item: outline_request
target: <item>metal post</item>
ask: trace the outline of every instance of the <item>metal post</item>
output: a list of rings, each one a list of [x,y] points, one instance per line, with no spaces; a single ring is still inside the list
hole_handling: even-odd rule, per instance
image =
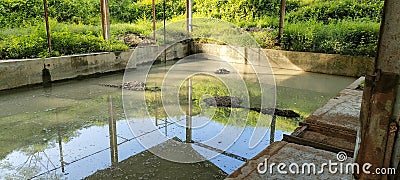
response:
[[[152,21],[153,25],[153,39],[155,43],[156,41],[156,17],[155,4],[155,0],[152,0],[152,19],[153,23]]]
[[[102,31],[103,39],[107,41],[109,41],[111,37],[110,32],[110,21],[108,0],[100,0],[101,11],[102,19]]]
[[[167,54],[166,47],[167,47],[166,42],[166,0],[163,0],[163,36],[164,44],[163,42],[164,46],[164,63],[166,63]]]
[[[188,33],[191,33],[192,31],[192,0],[186,0],[186,9],[187,29]]]
[[[51,57],[52,52],[51,43],[51,38],[49,24],[48,19],[48,15],[47,0],[43,0],[44,8],[44,13],[46,26],[47,38],[48,48],[49,54]]]
[[[281,39],[283,35],[284,21],[285,16],[286,0],[281,0],[280,15],[279,31],[278,38],[278,44],[282,43],[281,42]]]
[[[376,168],[398,168],[400,157],[400,140],[397,128],[399,123],[400,107],[399,93],[400,87],[399,79],[400,69],[400,56],[399,52],[400,44],[400,31],[398,27],[400,26],[400,1],[396,0],[385,0],[384,9],[379,39],[378,53],[375,62],[375,74],[366,76],[365,84],[362,101],[360,117],[361,129],[359,134],[361,141],[359,149],[357,154],[356,161],[360,166],[368,162],[373,165],[369,168],[373,174],[369,174],[362,171],[354,176],[358,179],[397,179],[400,177],[391,177],[387,175],[378,174],[374,173]],[[399,170],[397,169],[397,175]]]

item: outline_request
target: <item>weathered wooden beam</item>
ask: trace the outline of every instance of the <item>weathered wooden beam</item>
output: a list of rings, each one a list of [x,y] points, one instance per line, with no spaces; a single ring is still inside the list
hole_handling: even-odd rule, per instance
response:
[[[344,139],[350,142],[355,142],[357,132],[352,130],[342,128],[340,129],[334,126],[326,124],[322,125],[311,123],[300,122],[299,125],[302,126],[306,126],[308,127],[307,130],[317,132],[322,133],[329,136],[333,136]]]
[[[314,147],[314,148],[328,151],[336,153],[343,152],[345,152],[349,158],[350,157],[353,156],[354,152],[351,150],[333,146],[331,145],[325,144],[318,142],[313,141],[299,137],[288,135],[283,134],[283,141],[290,142],[288,143],[293,143],[306,146]]]
[[[304,131],[308,128],[308,125],[300,125],[301,127],[296,128],[296,129],[291,135],[293,136],[300,137]]]

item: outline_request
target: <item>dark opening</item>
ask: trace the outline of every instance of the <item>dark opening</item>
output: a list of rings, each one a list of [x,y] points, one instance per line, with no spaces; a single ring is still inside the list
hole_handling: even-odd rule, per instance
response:
[[[49,69],[46,68],[46,64],[45,63],[42,71],[42,81],[44,86],[50,86],[51,84],[51,75]],[[47,64],[47,67],[51,66],[49,65],[51,64]]]

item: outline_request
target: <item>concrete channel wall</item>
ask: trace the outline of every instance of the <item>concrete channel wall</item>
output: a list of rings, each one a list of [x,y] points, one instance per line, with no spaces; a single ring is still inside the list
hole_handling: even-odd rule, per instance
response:
[[[163,48],[156,46],[147,46],[120,52],[107,52],[55,57],[43,59],[39,58],[34,59],[0,60],[0,90],[9,89],[29,85],[42,83],[45,78],[42,77],[45,70],[49,73],[52,81],[68,79],[84,76],[122,70],[129,66],[128,68],[134,68],[140,64],[150,62],[154,59],[161,60],[163,57]],[[280,50],[260,49],[237,47],[232,47],[225,45],[208,44],[181,42],[169,47],[166,52],[168,60],[183,58],[191,54],[202,53],[211,54],[228,60],[237,63],[247,63],[248,59],[253,65],[259,65],[264,62],[260,60],[259,55],[264,52],[272,67],[300,70],[337,75],[352,76],[359,76],[372,71],[373,63],[372,58],[315,53],[282,51]],[[138,52],[131,56],[135,49]]]
[[[103,73],[124,70],[127,66],[129,60],[130,62],[128,68],[136,68],[136,65],[152,61],[151,55],[152,56],[161,58],[163,51],[159,46],[149,46],[147,47],[140,47],[136,48],[137,52],[134,57],[132,54],[135,50],[134,48],[127,51],[117,52],[109,52],[85,54],[66,56],[54,57],[42,59],[41,58],[29,59],[7,60],[0,60],[0,90],[9,89],[28,85],[39,84],[43,82],[43,72],[48,71],[51,77],[51,81],[55,81],[60,80],[76,78],[80,76],[84,76]],[[189,55],[189,47],[188,43],[178,43],[167,49],[167,60],[182,58]]]
[[[374,59],[369,57],[328,54],[304,52],[299,52],[265,49],[263,50],[272,68],[273,67],[297,70],[336,75],[359,77],[368,73],[372,73],[373,71]],[[205,44],[196,43],[192,49],[193,53],[208,53],[216,55],[229,60],[235,59],[235,62],[245,62],[245,59],[256,59],[246,56],[253,54],[250,52],[257,52],[257,49],[252,48],[234,47],[230,47],[225,45]],[[257,64],[262,63],[256,61]]]

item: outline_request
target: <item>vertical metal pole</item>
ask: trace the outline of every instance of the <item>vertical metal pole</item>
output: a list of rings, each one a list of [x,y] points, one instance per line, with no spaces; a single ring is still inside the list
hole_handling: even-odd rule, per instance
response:
[[[190,78],[187,81],[187,98],[188,102],[186,116],[186,143],[191,143],[192,141],[192,82]]]
[[[155,95],[155,125],[158,126],[158,98],[157,93],[156,91],[154,97]]]
[[[283,35],[284,24],[285,12],[286,4],[286,0],[281,0],[280,15],[279,31],[278,37],[278,41],[279,45],[281,43],[281,39]]]
[[[109,41],[111,36],[110,33],[110,21],[108,0],[100,0],[101,11],[102,19],[102,33],[104,40]]]
[[[163,28],[164,44],[164,63],[166,63],[167,54],[165,53],[167,53],[166,49],[167,45],[166,44],[166,0],[163,0]]]
[[[49,24],[48,19],[48,15],[47,0],[43,0],[44,8],[44,13],[46,26],[47,38],[48,48],[49,54],[51,57],[52,52],[51,43],[51,38]]]
[[[153,25],[153,39],[156,43],[156,19],[155,4],[155,0],[152,0],[152,19],[153,23],[152,21]]]
[[[110,95],[108,99],[109,107],[108,105],[109,115],[109,131],[110,145],[111,163],[112,165],[116,165],[118,162],[118,148],[116,130],[116,119],[114,118],[114,114],[112,98]]]
[[[192,0],[186,0],[186,9],[187,29],[188,33],[191,33],[192,31]]]

